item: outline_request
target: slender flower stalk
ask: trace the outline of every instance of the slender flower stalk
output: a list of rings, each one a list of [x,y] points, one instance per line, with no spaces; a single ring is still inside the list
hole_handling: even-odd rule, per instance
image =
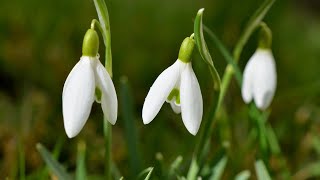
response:
[[[111,124],[115,124],[117,117],[117,97],[113,83],[108,73],[99,60],[98,50],[99,46],[99,39],[95,29],[89,29],[85,35],[83,43],[83,55],[68,76],[64,85],[62,96],[64,124],[66,132],[69,138],[73,138],[81,131],[89,116],[93,102],[95,101],[100,103],[104,114]]]
[[[111,31],[110,26],[109,15],[107,6],[105,2],[105,0],[93,0],[99,20],[99,26],[101,23],[101,29],[102,29],[101,33],[103,37],[105,48],[105,67],[109,74],[112,79],[113,74],[112,67],[112,61],[111,40]],[[112,165],[111,154],[112,130],[112,128],[109,123],[107,123],[105,119],[109,117],[104,116],[103,127],[104,136],[105,152],[105,178],[107,179],[111,179],[111,167]]]
[[[194,72],[192,68],[191,60],[191,56],[195,45],[193,35],[191,37],[187,37],[183,42],[180,49],[179,54],[178,60],[172,65],[162,72],[151,87],[143,105],[142,116],[144,124],[148,124],[153,120],[160,110],[164,102],[169,102],[174,112],[178,114],[181,113],[182,119],[184,124],[187,129],[191,134],[196,135],[199,129],[202,120],[203,110],[203,103],[202,96],[199,84]]]

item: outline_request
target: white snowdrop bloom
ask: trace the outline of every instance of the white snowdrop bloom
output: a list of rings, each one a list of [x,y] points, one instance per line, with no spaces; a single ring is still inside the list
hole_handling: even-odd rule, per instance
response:
[[[111,124],[115,124],[117,117],[117,111],[118,103],[115,88],[110,76],[103,65],[100,62],[98,54],[98,36],[94,30],[91,29],[87,31],[84,39],[83,48],[83,55],[71,71],[66,80],[63,88],[62,99],[64,125],[66,133],[69,138],[75,137],[81,130],[89,117],[92,105],[95,100],[100,103],[104,114]]]
[[[173,110],[177,114],[181,112],[182,119],[184,124],[187,129],[191,134],[196,135],[199,129],[202,118],[203,112],[203,103],[202,96],[199,84],[192,67],[191,61],[191,57],[194,45],[194,39],[187,37],[183,42],[180,49],[179,56],[178,60],[172,65],[162,72],[157,78],[154,83],[151,87],[145,100],[142,111],[142,116],[144,124],[148,124],[153,120],[160,110],[165,101],[169,103]]]
[[[246,103],[250,103],[253,99],[258,108],[263,110],[267,108],[270,104],[273,98],[276,89],[277,79],[276,67],[275,65],[274,58],[270,49],[258,48],[248,62],[246,66],[243,74],[242,95],[243,99]]]

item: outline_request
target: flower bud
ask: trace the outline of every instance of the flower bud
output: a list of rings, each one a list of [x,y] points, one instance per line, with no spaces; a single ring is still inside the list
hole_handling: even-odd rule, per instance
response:
[[[84,37],[82,49],[82,52],[83,56],[96,57],[98,53],[99,47],[99,38],[97,32],[93,29],[89,29],[86,33]]]
[[[195,42],[193,38],[192,37],[188,37],[184,39],[182,43],[180,48],[179,53],[178,59],[182,61],[183,62],[187,63],[191,61],[191,58],[192,54],[195,44]]]

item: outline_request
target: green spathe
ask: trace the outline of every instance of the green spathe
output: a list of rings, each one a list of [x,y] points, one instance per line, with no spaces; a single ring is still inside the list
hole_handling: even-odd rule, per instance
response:
[[[269,49],[271,48],[272,40],[272,33],[269,27],[263,22],[261,23],[260,24],[259,41],[258,47],[262,49]]]
[[[193,38],[193,36],[189,37],[188,37],[184,39],[182,43],[180,48],[179,53],[178,59],[182,61],[183,62],[187,63],[191,61],[191,58],[195,44],[195,42]]]
[[[82,54],[83,56],[96,57],[98,53],[99,47],[99,38],[97,32],[93,29],[89,29],[86,33],[84,37],[82,49]]]

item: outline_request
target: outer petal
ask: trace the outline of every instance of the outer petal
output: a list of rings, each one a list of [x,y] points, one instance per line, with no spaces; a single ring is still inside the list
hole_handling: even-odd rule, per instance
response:
[[[194,135],[196,135],[199,129],[202,120],[203,110],[203,103],[202,96],[199,84],[191,65],[191,63],[188,63],[186,67],[181,76],[180,96],[181,108],[182,119],[184,124],[189,132]]]
[[[256,56],[254,60],[254,65],[253,86],[253,94],[255,102],[258,108],[262,109],[266,109],[270,104],[273,98],[276,88],[276,71],[274,59],[271,51],[269,50],[261,50],[257,49]]]
[[[101,104],[103,112],[106,117],[110,123],[114,125],[116,123],[118,110],[118,104],[117,97],[114,85],[109,74],[108,73],[105,68],[97,58],[96,67],[96,78],[97,86],[98,86],[102,93],[101,100]]]
[[[64,124],[65,130],[69,138],[75,137],[80,131],[83,127],[87,120],[89,116],[94,99],[95,81],[94,77],[94,73],[91,66],[92,60],[88,57],[82,57],[72,70],[68,76],[64,85],[63,92],[62,100]]]
[[[255,55],[253,55],[249,60],[244,70],[243,77],[242,90],[241,88],[242,97],[245,103],[250,103],[252,101],[253,95],[253,76],[254,76],[253,72],[255,67],[254,66],[254,61]]]
[[[184,63],[179,60],[177,60],[174,64],[169,67],[160,74],[150,89],[145,100],[142,111],[142,116],[144,124],[147,124],[151,122],[155,117],[160,110],[163,104],[166,100],[171,91],[174,87],[180,76],[180,69],[182,69],[185,65],[185,63]]]

